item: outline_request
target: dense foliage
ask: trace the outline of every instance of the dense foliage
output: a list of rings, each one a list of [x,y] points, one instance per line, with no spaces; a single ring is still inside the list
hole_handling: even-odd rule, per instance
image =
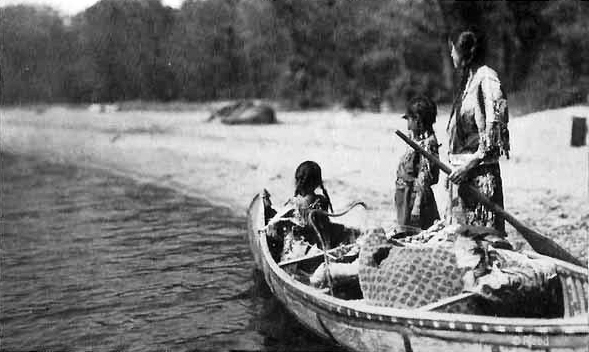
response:
[[[399,1],[381,0],[186,0],[179,10],[163,6],[159,0],[102,0],[72,18],[64,18],[48,7],[11,6],[0,8],[0,62],[2,71],[1,102],[5,104],[36,102],[107,102],[138,99],[163,101],[176,100],[198,101],[218,99],[263,98],[285,100],[298,107],[310,107],[339,103],[352,107],[378,108],[384,102],[400,104],[413,94],[423,92],[442,102],[451,101],[455,79],[446,39],[464,28],[476,26],[487,34],[489,64],[499,72],[507,90],[538,108],[586,101],[589,90],[589,3],[581,1],[550,1],[546,2],[426,0]]]

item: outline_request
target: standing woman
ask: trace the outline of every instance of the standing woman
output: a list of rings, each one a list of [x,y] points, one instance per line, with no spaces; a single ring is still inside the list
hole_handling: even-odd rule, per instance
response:
[[[484,47],[481,36],[471,31],[461,32],[455,41],[449,43],[454,66],[461,74],[460,88],[454,102],[447,130],[449,137],[449,161],[453,169],[448,182],[449,199],[447,217],[450,223],[491,227],[504,233],[504,219],[497,215],[464,192],[463,184],[471,184],[495,203],[503,207],[503,192],[499,161],[501,155],[509,156],[508,110],[507,101],[497,74],[494,70],[484,64]]]

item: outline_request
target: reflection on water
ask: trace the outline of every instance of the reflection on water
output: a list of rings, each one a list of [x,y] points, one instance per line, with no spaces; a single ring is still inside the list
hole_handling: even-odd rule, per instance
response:
[[[141,184],[100,171],[57,164],[1,153],[0,292],[0,337],[2,350],[126,350],[130,351],[189,350],[235,350],[327,351],[337,349],[304,330],[266,290],[260,279],[252,280],[253,261],[244,238],[245,219],[234,215],[227,209],[213,207],[204,202],[167,189]]]

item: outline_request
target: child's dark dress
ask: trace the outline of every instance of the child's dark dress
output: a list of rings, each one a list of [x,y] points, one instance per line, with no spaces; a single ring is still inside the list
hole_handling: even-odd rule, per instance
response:
[[[439,169],[424,157],[420,156],[417,152],[411,149],[403,155],[398,166],[397,173],[395,196],[394,199],[397,212],[397,221],[399,225],[408,225],[425,229],[431,226],[435,220],[440,218],[431,185],[437,184],[439,175]],[[435,134],[432,133],[418,142],[424,149],[437,156],[439,146]],[[412,213],[415,206],[418,210],[419,216],[412,219]]]

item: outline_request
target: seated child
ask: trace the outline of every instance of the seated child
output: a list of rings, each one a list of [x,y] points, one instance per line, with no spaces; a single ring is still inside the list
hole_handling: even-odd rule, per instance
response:
[[[326,212],[329,210],[333,211],[329,196],[323,184],[320,166],[316,162],[310,161],[305,161],[298,166],[295,173],[295,189],[294,196],[285,204],[290,208],[278,215],[281,219],[288,218],[292,224],[286,232],[283,239],[284,243],[280,257],[280,261],[290,260],[296,258],[309,254],[309,250],[320,247],[320,242],[309,220],[309,215],[314,209],[322,210]],[[334,245],[338,242],[331,238],[331,222],[327,216],[319,214],[315,220],[315,224],[323,236],[327,247]],[[321,189],[322,194],[315,194],[317,187]]]
[[[440,170],[427,159],[411,148],[402,157],[398,166],[394,199],[397,215],[397,221],[399,225],[407,225],[424,229],[433,225],[434,221],[440,218],[431,185],[437,184]],[[436,104],[430,99],[424,96],[418,96],[408,102],[407,113],[403,116],[407,121],[411,138],[428,151],[437,156],[439,146],[433,128],[437,113]]]

